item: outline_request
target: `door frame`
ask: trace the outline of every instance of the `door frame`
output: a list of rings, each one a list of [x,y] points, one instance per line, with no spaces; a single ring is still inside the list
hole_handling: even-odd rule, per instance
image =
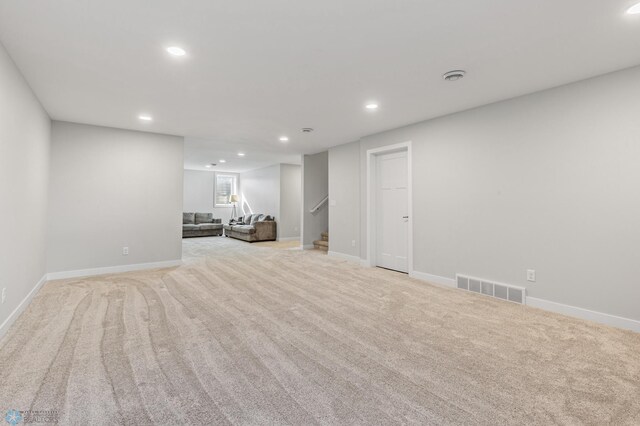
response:
[[[410,275],[413,271],[413,213],[412,170],[412,142],[409,141],[366,150],[366,209],[366,254],[365,265],[371,267],[376,267],[376,245],[377,241],[376,236],[376,213],[375,209],[376,203],[376,188],[374,184],[376,177],[376,156],[386,154],[405,151],[407,152],[408,194],[408,210],[409,214],[408,227],[407,249],[408,257],[408,272]]]

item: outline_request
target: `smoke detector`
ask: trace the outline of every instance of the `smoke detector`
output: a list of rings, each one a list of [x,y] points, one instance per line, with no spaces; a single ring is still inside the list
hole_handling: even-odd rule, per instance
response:
[[[314,131],[314,130],[315,129],[311,128],[306,127],[308,128],[303,128],[300,130],[304,133],[310,133]]]
[[[467,73],[463,70],[454,70],[444,73],[443,75],[443,79],[447,81],[456,81],[463,78],[465,75]]]

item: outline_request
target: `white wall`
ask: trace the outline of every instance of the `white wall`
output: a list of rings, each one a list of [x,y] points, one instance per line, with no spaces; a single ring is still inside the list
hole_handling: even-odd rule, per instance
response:
[[[241,196],[246,215],[250,213],[248,206],[253,213],[262,213],[275,216],[277,223],[277,239],[300,237],[301,183],[301,167],[297,165],[283,164],[277,164],[271,166],[241,173],[240,178]]]
[[[240,174],[240,183],[242,204],[245,205],[245,214],[256,213],[261,213],[275,216],[277,222],[280,220],[280,164],[270,166],[242,173]],[[243,214],[240,208],[239,216]],[[251,211],[246,207],[250,206]]]
[[[413,175],[414,267],[416,271],[452,278],[457,272],[527,287],[528,296],[640,321],[640,282],[636,267],[640,235],[638,220],[640,216],[640,119],[640,67],[627,70],[366,137],[360,141],[360,205],[365,205],[365,162],[367,149],[408,141],[413,141]],[[366,254],[366,212],[360,209],[360,257]],[[527,283],[525,272],[529,268],[537,270],[537,283]],[[331,232],[330,241],[351,238]],[[332,188],[341,176],[332,172]],[[340,241],[340,247],[348,246],[348,241]]]
[[[295,238],[300,236],[301,219],[302,186],[301,165],[281,164],[280,167],[280,219],[278,225],[278,237],[282,239],[285,238],[290,239]]]
[[[184,170],[184,199],[183,208],[185,212],[211,212],[215,218],[221,219],[223,223],[228,223],[231,218],[232,207],[214,207],[214,181],[215,173],[211,171]],[[238,204],[238,212],[240,210]]]
[[[302,242],[303,246],[307,246],[312,245],[313,241],[321,238],[321,232],[328,230],[328,207],[326,202],[316,213],[312,214],[308,211],[311,209],[328,194],[328,151],[315,154],[303,156],[303,165],[302,169],[303,179],[303,227]]]
[[[328,181],[329,207],[328,227],[330,236],[329,241],[329,251],[356,257],[360,257],[360,146],[359,141],[330,149],[328,153],[328,173],[330,177]]]
[[[183,138],[179,137],[54,121],[52,131],[52,141],[49,198],[49,212],[47,258],[48,272],[68,271],[115,266],[177,260],[181,259],[181,218],[183,199]],[[129,246],[129,256],[123,256],[121,249]]]
[[[2,45],[0,44],[0,250],[0,288],[6,288],[6,302],[0,305],[0,337],[4,334],[9,325],[17,316],[15,310],[46,273],[46,247],[47,185],[49,162],[51,122],[47,114]]]

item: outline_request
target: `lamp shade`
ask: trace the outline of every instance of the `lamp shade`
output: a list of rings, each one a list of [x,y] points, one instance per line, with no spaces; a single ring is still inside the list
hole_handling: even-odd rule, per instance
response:
[[[234,203],[239,201],[239,199],[238,195],[234,194],[230,195],[230,200],[229,198],[230,203]]]

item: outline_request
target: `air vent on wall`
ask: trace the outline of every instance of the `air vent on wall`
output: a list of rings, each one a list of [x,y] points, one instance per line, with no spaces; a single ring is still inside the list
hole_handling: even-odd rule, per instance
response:
[[[508,285],[487,280],[456,274],[456,278],[457,288],[473,292],[482,294],[500,299],[521,304],[525,304],[526,300],[526,289],[522,287]]]

